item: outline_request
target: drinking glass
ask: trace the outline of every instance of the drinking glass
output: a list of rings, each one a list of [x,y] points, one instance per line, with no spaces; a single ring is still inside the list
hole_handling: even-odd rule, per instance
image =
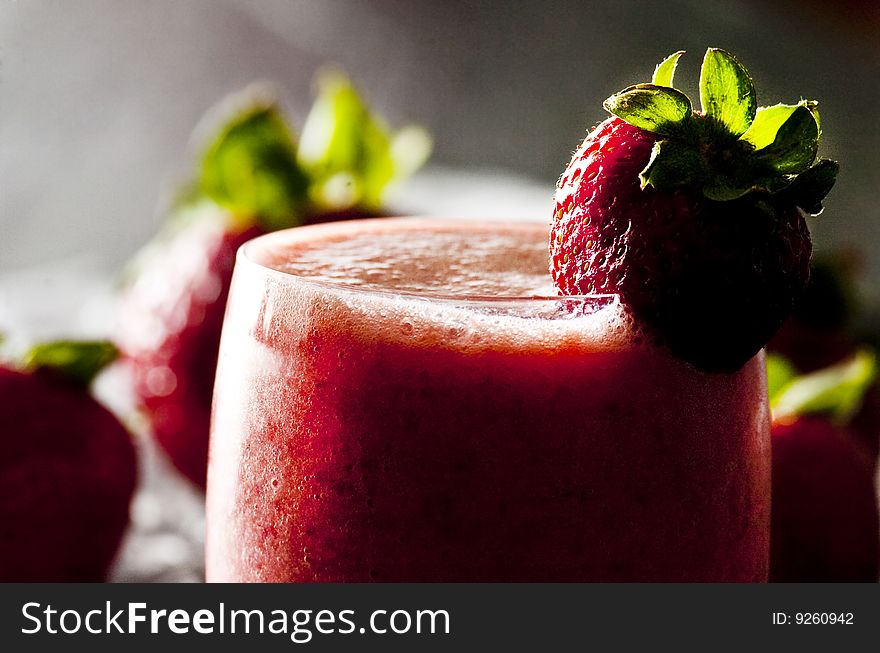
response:
[[[763,581],[767,578],[770,486],[769,419],[763,353],[734,373],[704,373],[673,356],[629,324],[616,296],[540,297],[464,296],[448,291],[402,291],[286,272],[280,263],[305,247],[378,233],[404,243],[414,235],[488,239],[513,232],[545,242],[547,225],[394,218],[298,228],[256,238],[239,250],[223,333],[215,391],[207,502],[207,578],[211,581],[301,582],[394,581]],[[391,254],[376,257],[378,267],[393,265]]]

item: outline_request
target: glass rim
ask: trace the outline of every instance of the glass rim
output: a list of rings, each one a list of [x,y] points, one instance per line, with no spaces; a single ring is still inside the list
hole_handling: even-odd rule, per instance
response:
[[[564,303],[568,302],[612,304],[619,296],[613,293],[598,293],[574,295],[505,295],[455,294],[430,291],[411,291],[388,288],[365,287],[353,284],[317,279],[278,269],[257,259],[251,249],[279,240],[287,243],[306,242],[313,239],[306,236],[323,232],[331,235],[335,232],[341,235],[349,231],[353,224],[360,231],[366,230],[376,232],[390,228],[416,229],[421,226],[430,225],[443,228],[462,227],[475,231],[494,226],[501,225],[507,228],[519,228],[528,229],[537,225],[545,229],[547,224],[534,220],[512,220],[497,218],[474,219],[468,218],[445,218],[417,216],[386,217],[346,220],[295,227],[271,232],[254,237],[241,245],[236,252],[236,266],[243,264],[258,269],[264,274],[280,279],[287,283],[296,283],[328,290],[382,297],[400,297],[414,300],[465,305],[478,304],[497,306],[508,304]]]

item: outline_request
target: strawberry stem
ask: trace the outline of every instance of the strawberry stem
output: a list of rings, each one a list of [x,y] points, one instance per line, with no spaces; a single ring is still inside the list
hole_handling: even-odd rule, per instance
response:
[[[797,196],[797,205],[814,216],[822,211],[822,201],[833,185],[838,171],[837,163],[823,159],[816,163],[820,133],[817,102],[804,100],[794,105],[777,104],[771,107],[757,107],[754,85],[745,67],[732,54],[712,47],[706,53],[700,75],[701,114],[693,111],[690,99],[671,85],[681,51],[673,54],[656,67],[652,83],[631,86],[608,98],[604,104],[606,110],[625,121],[660,137],[649,163],[640,175],[642,185],[663,190],[686,186],[698,187],[709,200],[730,201],[751,193],[771,195],[787,191]]]
[[[268,231],[295,226],[311,215],[347,210],[378,211],[388,186],[410,175],[425,162],[431,149],[431,139],[422,128],[410,126],[394,132],[369,108],[353,84],[342,73],[326,71],[319,76],[318,93],[298,142],[271,92],[248,90],[227,100],[233,107],[202,154],[198,192],[237,216],[258,223]]]

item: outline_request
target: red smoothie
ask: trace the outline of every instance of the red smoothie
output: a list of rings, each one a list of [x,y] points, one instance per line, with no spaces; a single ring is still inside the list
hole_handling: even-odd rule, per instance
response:
[[[627,320],[615,296],[556,298],[547,269],[547,225],[389,219],[306,227],[260,237],[240,250],[224,328],[215,394],[207,499],[207,579],[219,581],[765,581],[767,576],[769,517],[769,422],[762,355],[734,374],[703,374],[644,339]]]

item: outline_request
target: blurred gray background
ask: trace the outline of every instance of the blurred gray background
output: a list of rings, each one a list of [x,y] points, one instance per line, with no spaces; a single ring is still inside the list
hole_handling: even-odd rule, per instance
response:
[[[844,170],[823,216],[812,223],[819,248],[855,243],[866,255],[869,290],[880,289],[880,213],[875,195],[880,185],[880,122],[876,118],[880,69],[880,4],[872,0],[842,0],[832,5],[815,0],[765,2],[745,0],[647,2],[631,0],[493,2],[378,0],[137,1],[131,0],[0,0],[0,274],[57,261],[84,260],[106,272],[114,271],[157,230],[159,193],[190,167],[189,135],[201,116],[216,100],[256,79],[274,80],[282,87],[290,117],[299,126],[311,101],[310,82],[317,67],[334,62],[350,73],[373,104],[395,125],[405,120],[423,123],[437,139],[432,165],[466,171],[490,169],[530,179],[550,197],[555,179],[587,129],[602,118],[601,100],[626,85],[647,80],[655,63],[676,49],[689,50],[679,70],[685,90],[693,89],[701,56],[707,46],[725,47],[739,56],[755,75],[760,103],[791,102],[803,96],[820,100],[825,134],[822,153],[841,160]]]

